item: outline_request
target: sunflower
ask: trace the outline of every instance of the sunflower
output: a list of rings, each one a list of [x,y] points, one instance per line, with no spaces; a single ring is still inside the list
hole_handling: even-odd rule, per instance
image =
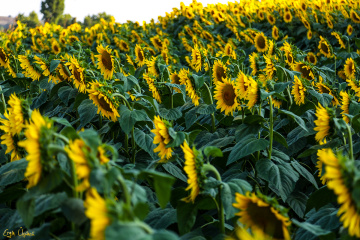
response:
[[[91,84],[90,82],[91,88],[86,90],[89,94],[89,97],[98,108],[97,115],[101,112],[102,116],[104,116],[111,120],[111,121],[116,122],[118,117],[120,117],[119,112],[118,114],[117,107],[118,107],[117,103],[108,96],[108,92],[105,90],[101,90],[104,85],[98,82],[92,82]]]
[[[285,59],[285,61],[288,65],[292,67],[294,62],[294,56],[293,58],[292,48],[290,44],[286,41],[284,43]]]
[[[228,42],[225,46],[224,50],[224,54],[227,56],[232,57],[230,58],[236,59],[236,54],[231,44],[229,43]]]
[[[310,40],[312,39],[312,31],[309,29],[307,32],[307,39]]]
[[[95,188],[91,188],[87,191],[86,196],[86,198],[84,202],[85,211],[85,215],[89,218],[91,222],[90,223],[91,228],[90,229],[90,233],[91,239],[104,240],[105,240],[105,230],[107,226],[111,224],[111,221],[108,215],[108,211],[107,209],[106,202],[98,193]]]
[[[61,52],[61,48],[58,42],[54,39],[53,38],[51,46],[52,52],[56,55],[60,53]]]
[[[359,210],[357,206],[357,199],[354,199],[356,195],[351,192],[355,187],[354,182],[355,174],[353,165],[349,166],[349,164],[353,163],[340,154],[335,155],[332,150],[328,148],[319,150],[320,153],[318,153],[319,159],[325,166],[325,172],[324,177],[327,181],[327,187],[334,191],[335,195],[337,195],[337,201],[340,206],[336,216],[340,216],[340,220],[343,224],[343,227],[348,229],[349,236],[355,236],[360,239],[360,217]]]
[[[250,54],[249,58],[250,66],[252,70],[251,75],[254,75],[252,76],[256,75],[256,74],[258,70],[257,65],[256,61],[257,63],[257,60],[259,57],[257,53],[253,52],[254,53]]]
[[[312,52],[308,52],[307,54],[307,58],[306,56],[308,62],[314,65],[316,65],[317,61],[316,55]]]
[[[275,24],[276,20],[276,18],[272,15],[268,13],[267,15],[267,19],[270,24],[273,25]]]
[[[295,75],[294,78],[294,85],[293,85],[291,93],[294,95],[295,103],[300,106],[300,105],[305,103],[305,95],[306,89],[303,84],[301,80]]]
[[[335,106],[339,105],[339,101],[338,100],[334,94],[331,89],[322,82],[322,78],[320,75],[320,82],[317,83],[316,86],[320,94],[326,93],[332,96],[333,97],[332,104]]]
[[[60,79],[70,81],[71,79],[71,75],[69,74],[70,72],[68,68],[65,64],[64,62],[66,61],[62,60],[61,61],[58,66],[57,71],[58,71],[58,75]]]
[[[15,134],[19,134],[24,127],[24,117],[22,103],[23,101],[17,97],[15,93],[13,93],[10,97],[8,103],[10,106],[9,110],[10,116],[9,120],[11,124],[11,133],[13,137]]]
[[[146,60],[145,63],[146,64],[148,68],[148,72],[152,75],[156,77],[160,76],[159,75],[159,74],[156,68],[156,63],[157,57],[151,57],[151,58]]]
[[[278,40],[279,36],[279,30],[275,24],[272,28],[272,38],[276,40]]]
[[[319,51],[320,49],[321,54],[322,54],[328,58],[331,58],[332,56],[332,49],[330,45],[326,39],[321,36],[320,35],[320,39],[318,47]]]
[[[203,31],[202,34],[203,37],[207,40],[213,42],[214,40],[214,36],[213,38],[212,34],[207,31]]]
[[[200,97],[197,94],[193,84],[190,78],[191,76],[191,75],[184,76],[180,76],[180,79],[184,78],[185,82],[186,91],[188,95],[191,99],[194,105],[196,106],[200,105],[199,104]]]
[[[248,101],[247,105],[250,109],[258,102],[259,98],[259,91],[258,84],[252,77],[248,77],[249,81],[249,85],[247,93],[247,98],[246,98]]]
[[[48,82],[52,81],[52,79],[54,83],[57,83],[58,79],[58,77],[53,75],[53,74],[50,73],[50,68],[49,68],[47,63],[39,57],[38,56],[34,56],[35,63],[39,64],[40,67],[43,71],[42,75],[50,77],[48,78]]]
[[[318,132],[316,133],[315,138],[318,142],[322,141],[324,138],[330,135],[330,125],[331,117],[328,110],[320,105],[320,102],[316,108],[316,112],[315,114],[317,118],[314,122],[316,126],[314,129],[314,130]]]
[[[344,72],[347,78],[350,79],[355,79],[356,67],[354,60],[351,58],[347,58],[347,59],[344,66]]]
[[[294,70],[300,72],[302,77],[308,80],[312,80],[314,79],[314,75],[312,71],[310,66],[309,66],[304,62],[296,62],[295,65]]]
[[[317,163],[316,167],[318,170],[319,171],[318,176],[320,179],[323,185],[326,183],[326,178],[324,176],[324,165],[322,161],[320,160],[320,156],[322,156],[325,151],[326,153],[326,149],[320,149],[317,151],[318,161],[315,163]],[[321,140],[319,144],[322,145],[326,143],[326,139],[325,138],[322,142]]]
[[[158,35],[155,36],[151,38],[150,39],[150,40],[155,48],[159,51],[161,51],[163,47],[163,43]]]
[[[127,42],[123,40],[120,40],[119,42],[119,46],[120,50],[127,52],[131,51],[130,50],[130,48]]]
[[[212,71],[213,73],[212,75],[214,83],[221,82],[224,80],[222,79],[227,77],[227,70],[228,70],[224,63],[220,60],[215,60]]]
[[[18,149],[15,138],[15,136],[11,133],[13,129],[11,125],[12,125],[10,120],[11,114],[10,112],[10,115],[5,111],[4,115],[6,119],[4,119],[0,118],[0,123],[3,125],[0,125],[0,130],[1,130],[5,133],[1,135],[1,140],[2,138],[1,144],[7,145],[6,146],[6,150],[5,154],[12,152],[11,153],[11,161],[13,161],[21,159],[21,154]]]
[[[339,43],[341,48],[346,49],[346,47],[338,32],[332,32],[331,35],[335,36]]]
[[[203,162],[201,157],[201,153],[198,152],[195,148],[191,149],[186,141],[183,141],[185,142],[181,145],[181,149],[183,150],[185,161],[184,171],[185,171],[187,175],[187,179],[188,187],[184,190],[191,190],[190,194],[188,197],[181,199],[186,202],[190,202],[194,203],[196,198],[199,194],[203,184],[204,178],[202,174],[202,170]]]
[[[250,84],[250,81],[248,77],[241,71],[238,74],[236,81],[236,84],[238,92],[238,96],[242,99],[246,99],[247,97],[248,92],[248,88]]]
[[[347,27],[347,33],[350,37],[351,36],[353,32],[353,28],[352,25],[349,24]]]
[[[349,118],[344,114],[349,114],[350,97],[348,93],[344,91],[341,91],[340,94],[341,98],[342,96],[341,103],[341,108],[343,111],[341,113],[342,117],[345,122],[349,123]]]
[[[258,52],[263,52],[267,51],[268,47],[268,43],[267,38],[264,34],[263,32],[259,32],[258,35],[257,33],[254,39],[255,46]]]
[[[180,82],[180,78],[178,73],[175,71],[176,72],[172,72],[170,75],[170,79],[172,84],[181,84]],[[173,87],[175,88],[173,88],[176,92],[181,93],[180,89]]]
[[[28,164],[24,176],[28,179],[28,183],[27,188],[35,187],[40,180],[42,171],[42,161],[47,161],[43,157],[43,152],[47,151],[45,146],[42,143],[44,139],[46,139],[47,134],[46,129],[51,129],[52,123],[48,119],[44,119],[38,110],[35,109],[32,113],[30,122],[26,126],[25,134],[26,140],[20,141],[17,146],[23,147],[26,150],[28,154],[26,157]]]
[[[234,112],[238,106],[239,105],[237,101],[237,93],[235,85],[230,79],[223,78],[223,81],[220,81],[216,82],[215,87],[214,97],[217,101],[217,109],[221,109],[221,112],[225,111],[225,115],[228,115],[230,112],[232,116]]]
[[[75,57],[70,57],[69,62],[68,62],[64,65],[68,66],[72,74],[70,77],[70,79],[72,79],[74,83],[76,88],[81,92],[85,93],[86,91],[86,87],[87,85],[84,78],[84,71],[85,69],[81,67],[78,61]]]
[[[196,44],[194,48],[192,50],[192,56],[191,54],[192,58],[191,63],[194,68],[194,70],[198,72],[201,71],[202,65],[202,56],[199,48],[197,44]]]
[[[267,80],[269,80],[273,79],[274,75],[276,70],[275,65],[273,61],[273,58],[270,56],[268,56],[264,55],[264,58],[266,63],[266,67],[264,71],[265,71],[267,76]]]
[[[356,23],[360,23],[360,18],[358,14],[357,15],[357,11],[356,13],[352,8],[350,12],[350,17],[353,22]]]
[[[290,23],[292,20],[292,14],[288,11],[284,14],[283,18],[286,23]]]
[[[97,154],[97,158],[101,164],[104,164],[109,162],[111,160],[106,156],[105,151],[105,150],[102,146],[98,146],[97,150],[98,150]]]
[[[82,180],[81,184],[77,186],[77,191],[83,191],[87,190],[90,186],[89,178],[90,176],[91,169],[88,163],[86,152],[88,152],[91,150],[85,143],[82,139],[75,139],[74,141],[70,140],[69,145],[69,146],[65,148],[65,150],[68,154],[69,158],[75,163],[76,173],[78,179]]]
[[[275,240],[278,239],[290,240],[289,226],[291,225],[291,221],[285,212],[284,209],[278,206],[276,199],[267,199],[263,196],[260,195],[258,196],[254,193],[247,192],[246,195],[236,193],[235,197],[236,203],[232,203],[234,207],[240,210],[240,212],[234,215],[240,216],[239,221],[244,224],[246,228],[250,228],[252,232],[258,235],[265,235]]]
[[[169,52],[167,48],[165,46],[161,52],[161,55],[167,66],[168,64],[169,66]]]
[[[237,226],[234,230],[233,235],[235,235],[234,237],[232,236],[227,236],[223,239],[226,240],[270,240],[269,236],[268,236],[261,232],[254,232],[250,233],[246,228],[238,227]]]
[[[9,65],[9,60],[8,56],[5,51],[1,46],[0,48],[0,66],[3,67],[7,67],[8,63]]]
[[[268,57],[269,56],[273,55],[274,52],[275,42],[274,40],[269,40],[269,47],[267,53]]]
[[[20,65],[24,71],[22,72],[25,76],[30,78],[33,80],[39,80],[39,79],[42,75],[41,73],[36,70],[35,69],[31,64],[28,57],[24,55],[18,55],[18,58],[20,62]]]
[[[173,151],[171,147],[167,148],[166,145],[172,140],[169,134],[168,129],[171,125],[168,121],[164,120],[161,119],[160,116],[155,116],[154,121],[155,129],[150,130],[155,134],[155,136],[153,142],[155,144],[160,144],[153,150],[155,154],[156,153],[159,152],[158,155],[161,158],[159,162],[161,163],[165,163],[171,158]]]
[[[135,47],[135,54],[136,58],[135,60],[140,67],[144,65],[145,63],[145,59],[146,61],[145,57],[144,52],[140,45],[137,44]]]
[[[104,76],[105,81],[106,80],[110,80],[112,78],[113,74],[115,72],[114,58],[111,54],[112,49],[111,51],[107,45],[105,49],[102,45],[99,45],[97,48],[97,52],[100,54],[94,56],[98,59],[97,68],[100,69],[101,72]]]
[[[155,85],[155,77],[150,74],[143,73],[143,77],[146,81],[149,87],[149,89],[152,93],[153,98],[155,98],[159,103],[163,102],[161,100],[161,96],[158,90]]]

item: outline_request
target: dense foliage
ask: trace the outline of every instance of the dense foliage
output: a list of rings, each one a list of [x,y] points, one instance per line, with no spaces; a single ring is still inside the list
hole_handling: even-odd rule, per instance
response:
[[[304,0],[298,1],[266,0],[203,6],[195,0],[189,7],[182,4],[157,22],[118,24],[111,18],[85,29],[76,23],[66,28],[48,23],[32,29],[19,21],[16,29],[0,34],[1,113],[0,188],[0,231],[4,237],[27,237],[37,239],[310,239],[360,239],[360,171],[359,167],[360,141],[359,69],[360,59],[360,3],[353,0]]]

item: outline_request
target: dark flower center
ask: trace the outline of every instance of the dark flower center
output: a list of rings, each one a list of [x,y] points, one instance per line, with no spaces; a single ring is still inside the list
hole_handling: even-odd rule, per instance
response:
[[[222,96],[223,100],[226,105],[231,106],[234,104],[235,100],[235,91],[232,85],[228,84],[223,88],[222,92]]]
[[[113,66],[111,60],[111,56],[107,51],[103,51],[103,53],[101,55],[101,60],[105,68],[111,71],[113,68]]]
[[[99,99],[98,97],[98,102],[101,107],[105,110],[109,112],[112,112],[112,110],[109,103],[106,102],[105,97],[100,97]]]

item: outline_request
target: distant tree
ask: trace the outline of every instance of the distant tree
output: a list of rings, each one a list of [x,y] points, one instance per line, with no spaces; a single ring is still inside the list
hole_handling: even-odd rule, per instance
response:
[[[89,16],[91,15],[89,15],[84,18],[83,26],[84,25],[86,27],[90,27],[100,22],[101,17],[102,18],[107,21],[110,21],[112,16],[113,15],[109,15],[104,12],[103,13],[99,13],[96,15]]]
[[[45,22],[56,23],[64,12],[65,4],[65,0],[45,0],[41,2],[41,9],[40,11],[43,15],[43,19]]]
[[[70,25],[76,22],[76,18],[74,18],[69,14],[65,14],[61,16],[60,16],[57,23],[58,24],[64,27],[68,27]]]
[[[34,11],[33,11],[28,15],[30,16],[26,16],[23,14],[18,14],[18,17],[17,15],[16,20],[18,20],[25,24],[29,27],[33,28],[39,25],[40,25],[40,21],[39,21],[37,13]]]

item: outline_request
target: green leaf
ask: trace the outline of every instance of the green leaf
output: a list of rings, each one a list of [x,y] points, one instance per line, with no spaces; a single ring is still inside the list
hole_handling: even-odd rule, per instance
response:
[[[170,163],[162,164],[162,167],[169,173],[173,176],[183,181],[183,182],[187,182],[187,178],[183,173],[183,171],[172,163],[168,162]]]
[[[256,137],[254,136],[257,135],[260,130],[261,126],[256,124],[249,124],[251,125],[245,124],[240,124],[242,125],[238,126],[235,132],[235,135],[236,141],[240,141],[246,138],[252,137]]]
[[[228,158],[227,165],[228,165],[238,160],[255,152],[260,151],[266,149],[269,144],[269,141],[264,139],[250,138],[249,138],[242,141],[240,140],[233,148]]]
[[[190,75],[193,77],[195,85],[195,89],[200,89],[204,84],[205,80],[204,75],[199,76],[195,74]]]
[[[147,174],[153,178],[155,191],[159,201],[160,207],[165,208],[170,199],[171,191],[172,186],[175,181],[175,178],[169,175],[162,173],[154,171],[146,171]]]
[[[232,205],[233,201],[233,197],[230,186],[226,183],[223,182],[222,184],[221,191],[221,200],[223,204],[225,213],[226,219],[229,219],[233,217],[234,213],[234,208]]]
[[[322,186],[322,187],[315,191],[310,195],[308,200],[305,212],[307,212],[314,208],[317,210],[329,203],[336,202],[337,202],[337,198],[333,191],[327,188],[327,186]]]
[[[162,208],[157,208],[150,212],[147,217],[146,216],[145,222],[149,224],[152,228],[157,229],[165,229],[169,226],[177,221],[177,213],[176,209],[170,208],[160,209]]]
[[[55,122],[68,127],[72,127],[72,125],[68,122],[69,121],[63,118],[57,117],[52,117],[51,120],[55,121]]]
[[[216,106],[213,104],[209,105],[205,104],[200,104],[200,105],[196,107],[196,113],[200,114],[207,115],[214,113],[216,110]]]
[[[328,230],[322,229],[319,225],[315,225],[307,222],[300,222],[295,219],[290,220],[296,225],[301,228],[306,229],[304,230],[308,231],[316,236],[320,236],[330,234],[328,233],[332,233]]]
[[[260,124],[267,121],[261,116],[259,115],[251,115],[246,117],[245,116],[244,123],[244,124],[253,125],[258,124]]]
[[[313,184],[316,189],[318,189],[317,183],[314,177],[308,170],[295,160],[290,162],[291,165],[297,172],[311,183]]]
[[[275,83],[274,86],[274,91],[277,93],[282,93],[291,83],[291,81],[287,82],[283,82]]]
[[[87,220],[87,216],[86,218],[85,213],[84,203],[82,199],[74,198],[68,198],[63,202],[61,206],[61,210],[64,215],[69,221],[73,222],[78,225],[80,225]]]
[[[159,113],[162,118],[166,118],[165,119],[170,121],[180,119],[178,118],[182,117],[182,113],[179,108],[168,109],[164,108],[160,108],[160,112]]]
[[[126,134],[129,134],[132,129],[137,121],[144,121],[148,120],[148,117],[145,111],[146,110],[140,109],[142,110],[137,110],[135,109],[131,111],[125,105],[121,105],[119,114],[120,114],[119,122],[122,129]]]
[[[204,146],[208,146],[220,148],[227,146],[232,143],[233,143],[235,138],[232,136],[224,136],[226,137],[216,139],[205,144]]]
[[[263,100],[267,99],[267,98],[275,93],[274,91],[270,92],[265,91],[264,89],[260,89],[260,99]]]
[[[163,230],[155,231],[152,236],[152,240],[179,240],[179,237],[174,233],[173,232],[162,229]]]
[[[305,211],[306,207],[306,203],[308,199],[307,195],[301,192],[293,192],[287,199],[286,201],[289,205],[300,218],[303,218]]]
[[[223,155],[222,151],[217,147],[211,146],[206,146],[204,150],[204,154],[208,157],[210,156],[215,157],[222,157]]]
[[[150,135],[145,133],[139,129],[135,127],[134,132],[134,138],[137,145],[144,150],[151,156],[156,159],[156,155],[153,150],[157,147],[155,146],[157,145],[153,144],[153,139]]]
[[[35,216],[38,216],[47,211],[52,209],[57,208],[67,199],[67,194],[64,192],[60,192],[62,193],[40,195],[36,198],[35,205]]]
[[[128,223],[122,223],[115,221],[115,222],[110,225],[110,226],[106,227],[105,234],[105,239],[111,240],[122,239],[129,239],[130,235],[132,240],[151,240],[151,237],[146,234],[142,228],[130,222]]]
[[[277,110],[281,113],[283,113],[289,116],[297,122],[299,126],[307,132],[308,130],[303,119],[295,114],[289,111],[285,110],[279,110],[281,109]]]
[[[87,99],[83,101],[82,102],[78,108],[78,112],[80,117],[80,124],[78,128],[84,127],[86,125],[92,121],[92,120],[95,116],[97,112],[97,108],[90,99]]]
[[[317,91],[312,90],[308,90],[309,93],[317,99],[320,104],[324,107],[328,106],[331,102],[333,97],[330,95],[325,93],[323,94],[318,93]]]
[[[50,72],[51,74],[58,66],[61,61],[59,60],[52,60],[50,63],[50,70],[49,68]]]
[[[27,228],[31,228],[30,227],[33,221],[35,210],[35,199],[24,200],[23,197],[16,202],[16,207],[24,223]]]
[[[182,235],[189,232],[193,226],[195,222],[198,210],[195,204],[188,203],[181,201],[179,201],[177,205],[177,219],[180,235]]]
[[[168,128],[169,134],[173,139],[166,145],[167,148],[172,147],[177,147],[181,145],[184,141],[185,137],[186,136],[184,132],[176,132],[172,129],[174,128]]]
[[[24,174],[26,170],[27,164],[28,163],[25,159],[21,159],[16,161],[10,162],[4,165],[0,168],[0,186],[3,187],[20,181],[24,179]]]

